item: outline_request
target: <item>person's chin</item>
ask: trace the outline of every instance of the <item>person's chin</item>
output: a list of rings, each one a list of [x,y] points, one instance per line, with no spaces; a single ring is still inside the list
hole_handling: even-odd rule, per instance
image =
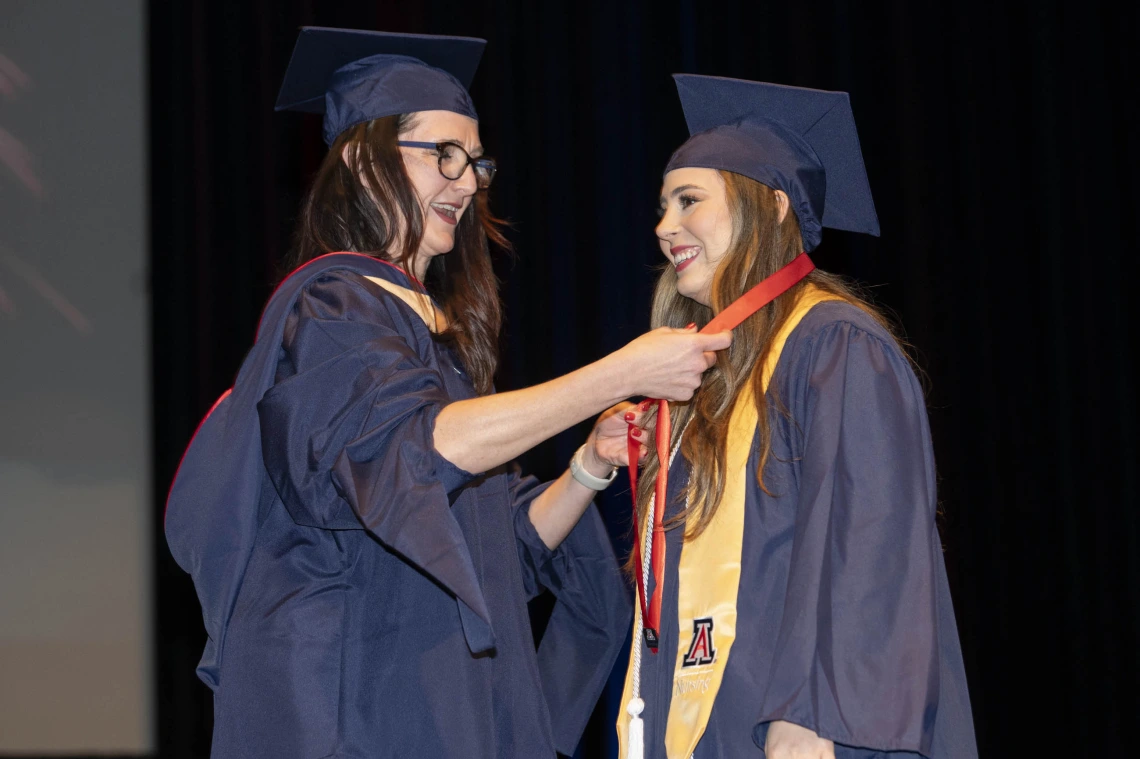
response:
[[[685,286],[678,286],[677,290],[678,294],[688,299],[708,307],[711,300],[708,296],[708,293],[704,293]]]
[[[436,233],[431,235],[429,243],[430,249],[434,251],[436,255],[448,253],[455,247],[455,240],[454,235],[442,233]]]

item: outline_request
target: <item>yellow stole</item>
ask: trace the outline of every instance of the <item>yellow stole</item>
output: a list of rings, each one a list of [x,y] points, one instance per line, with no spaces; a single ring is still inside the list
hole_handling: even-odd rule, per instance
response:
[[[445,315],[434,307],[429,297],[419,292],[398,285],[378,277],[368,276],[364,277],[397,297],[410,307],[424,322],[432,333],[438,333],[446,330],[448,325]]]
[[[725,489],[714,518],[701,535],[683,544],[678,571],[678,640],[672,692],[665,735],[666,754],[669,759],[689,759],[706,728],[736,635],[737,598],[740,581],[746,493],[755,474],[747,469],[758,420],[758,410],[746,385],[734,403],[729,422]],[[839,298],[809,283],[802,289],[792,312],[774,338],[770,351],[761,369],[765,393],[788,337],[814,305]],[[632,697],[632,665],[627,672],[617,726],[621,759],[627,758],[629,718],[626,708]],[[635,630],[641,609],[635,604]],[[648,704],[648,698],[659,694],[641,694]],[[647,750],[651,736],[646,736]]]

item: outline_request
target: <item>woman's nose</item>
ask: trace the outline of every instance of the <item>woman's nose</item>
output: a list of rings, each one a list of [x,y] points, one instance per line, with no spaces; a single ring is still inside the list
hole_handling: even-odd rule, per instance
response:
[[[465,195],[473,195],[477,190],[477,179],[475,173],[474,165],[469,163],[459,178],[453,180],[454,186]]]

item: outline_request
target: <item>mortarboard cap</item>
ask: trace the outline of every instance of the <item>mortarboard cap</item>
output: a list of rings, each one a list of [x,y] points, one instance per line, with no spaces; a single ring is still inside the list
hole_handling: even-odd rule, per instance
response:
[[[674,77],[691,137],[672,156],[664,173],[683,167],[713,168],[738,173],[787,194],[799,221],[805,250],[810,251],[818,245],[823,227],[879,235],[879,226],[864,165],[848,94],[718,77],[678,74]]]
[[[467,90],[478,66],[486,41],[478,38],[390,33],[302,26],[274,110],[291,110],[324,114],[324,139],[329,146],[341,132],[357,124],[386,116],[429,110],[449,110],[477,120],[477,114]]]

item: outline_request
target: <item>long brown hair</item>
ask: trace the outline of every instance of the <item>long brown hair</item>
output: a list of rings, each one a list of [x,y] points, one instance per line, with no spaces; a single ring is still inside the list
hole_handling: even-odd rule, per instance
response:
[[[348,129],[337,138],[319,168],[303,204],[295,233],[294,246],[287,262],[287,272],[325,253],[342,251],[359,252],[394,263],[414,278],[411,267],[424,233],[424,216],[396,144],[399,136],[415,128],[415,113],[379,118]],[[498,343],[503,311],[490,255],[489,241],[506,250],[511,249],[501,230],[502,222],[490,213],[486,190],[478,190],[457,225],[454,250],[432,258],[423,284],[443,309],[449,327],[435,338],[453,345],[479,393],[489,393],[498,360]],[[350,170],[345,158],[357,166]]]
[[[687,524],[686,540],[701,535],[715,515],[725,487],[727,442],[731,409],[740,392],[751,392],[758,410],[760,461],[756,481],[768,493],[762,476],[771,450],[771,434],[766,403],[781,404],[771,387],[765,395],[760,372],[753,369],[763,365],[774,338],[792,310],[800,293],[807,282],[864,310],[893,335],[889,322],[848,283],[836,276],[816,269],[797,285],[744,321],[734,332],[732,346],[718,354],[717,363],[706,372],[701,386],[688,403],[670,403],[673,436],[670,451],[684,432],[680,451],[690,468],[686,507],[665,523],[668,529]],[[733,226],[733,239],[714,276],[711,288],[711,309],[677,292],[675,268],[666,264],[657,282],[652,308],[651,325],[681,328],[692,322],[701,327],[753,286],[776,272],[803,251],[799,224],[791,209],[780,222],[776,191],[749,178],[721,170]],[[661,464],[652,450],[639,484],[639,536],[644,533],[648,501]],[[626,567],[632,572],[640,572],[640,567]]]

